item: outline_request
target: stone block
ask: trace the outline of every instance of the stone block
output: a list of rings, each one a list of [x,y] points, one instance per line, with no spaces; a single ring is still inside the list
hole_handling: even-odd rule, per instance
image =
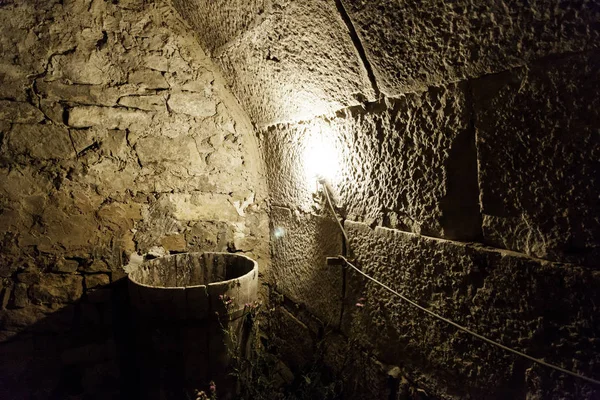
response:
[[[214,72],[209,70],[201,70],[197,72],[197,77],[180,83],[181,85],[180,90],[188,92],[194,92],[210,94],[214,92],[212,91],[222,84],[221,78],[218,74],[219,81],[217,85],[215,85],[216,81]],[[219,88],[219,93],[221,96],[223,92],[221,88]],[[230,93],[224,96],[231,96]],[[223,106],[222,102],[219,106]],[[225,100],[225,97],[220,99]]]
[[[153,54],[146,54],[143,60],[144,65],[148,68],[151,69],[162,72],[167,72],[169,69],[169,58],[165,56]]]
[[[269,185],[274,204],[300,208],[307,211],[313,207],[317,181],[313,172],[326,176],[337,195],[337,203],[344,208],[350,218],[432,236],[470,240],[480,236],[481,226],[478,198],[477,165],[474,133],[469,124],[469,115],[464,86],[451,85],[447,87],[433,88],[425,93],[404,95],[397,99],[370,107],[366,110],[352,110],[338,113],[337,117],[290,125],[276,125],[264,131],[263,142]]]
[[[4,191],[5,198],[12,202],[17,203],[25,198],[31,197],[35,197],[49,193],[52,187],[52,183],[49,178],[41,173],[31,165],[25,166],[15,166],[9,170],[5,169],[0,171],[0,183]]]
[[[168,114],[161,114],[160,118],[157,122],[156,128],[157,135],[166,138],[176,139],[185,136],[193,136],[199,139],[203,139],[206,132],[206,125],[210,124],[212,118],[202,119],[196,119],[184,114],[174,113],[172,112]],[[135,141],[130,143],[135,145]],[[167,99],[165,98],[165,104]]]
[[[163,248],[168,251],[181,252],[185,251],[187,248],[187,243],[185,239],[185,235],[181,234],[174,235],[170,235],[166,236],[161,239],[161,244]]]
[[[89,273],[107,272],[111,272],[109,265],[103,260],[99,259],[95,259],[91,264],[87,265],[85,265],[82,269],[82,271]]]
[[[127,203],[125,204],[115,202],[107,204],[101,207],[97,214],[103,224],[115,232],[124,232],[134,228],[136,222],[142,220],[142,206],[137,203]],[[99,268],[102,265],[98,264]]]
[[[200,93],[184,92],[174,93],[169,96],[167,103],[169,107],[173,112],[188,115],[194,117],[205,118],[213,116],[216,114],[216,101]]]
[[[167,110],[166,105],[165,97],[160,95],[131,95],[119,98],[118,104],[125,107],[143,110],[148,111],[156,111]]]
[[[101,50],[95,50],[86,52],[85,49],[79,49],[72,53],[54,56],[51,60],[49,70],[51,79],[71,82],[76,84],[87,85],[105,85],[116,86],[126,81],[126,73],[125,69],[126,65],[123,61],[123,55],[118,51],[110,51],[110,49],[105,48]]]
[[[216,224],[198,221],[190,225],[191,229],[186,234],[186,239],[190,244],[191,248],[194,248],[194,251],[220,251],[219,249],[223,244],[225,248],[227,243],[222,243],[223,237],[227,235],[227,229],[226,224],[220,223]]]
[[[117,87],[109,87],[98,85],[84,85],[68,84],[57,81],[45,81],[41,80],[36,82],[36,87],[44,99],[55,102],[59,101],[73,103],[81,105],[91,105],[112,107],[116,105],[120,97],[129,94],[136,93],[138,89],[131,85],[121,85]]]
[[[14,307],[21,308],[29,306],[28,287],[25,283],[21,283],[17,283],[14,287],[13,293],[14,299]]]
[[[108,130],[100,128],[90,128],[86,129],[71,129],[70,132],[72,143],[78,155],[83,155],[88,152],[95,153],[98,148],[107,134]]]
[[[124,269],[124,268],[120,266],[113,271],[111,273],[111,281],[113,282],[117,282],[123,279],[124,281],[127,277],[127,273]]]
[[[142,190],[136,187],[135,180],[140,173],[139,164],[130,162],[126,163],[106,157],[98,159],[100,161],[91,164],[87,170],[85,175],[81,176],[81,181],[91,185],[96,188],[97,193],[106,198],[111,197],[117,197],[122,196],[124,192],[131,191],[135,193]]]
[[[79,267],[79,262],[75,260],[63,259],[58,259],[52,266],[52,270],[53,272],[62,273],[72,273],[76,272]]]
[[[32,301],[36,304],[46,304],[50,305],[57,304],[71,303],[79,299],[83,293],[83,277],[78,275],[70,275],[45,273],[40,275],[40,282],[32,286],[31,291],[31,295]]]
[[[271,278],[276,290],[288,297],[296,303],[306,307],[311,313],[324,322],[336,327],[340,321],[342,289],[343,291],[342,272],[340,268],[332,268],[326,265],[326,257],[339,255],[342,251],[342,236],[335,220],[329,217],[323,217],[304,214],[294,214],[288,209],[273,206],[271,217],[271,243],[272,253]]]
[[[600,57],[597,53],[569,57],[477,80],[473,84],[476,109],[476,123],[484,238],[487,244],[517,251],[541,258],[599,267],[600,207],[598,200],[600,193],[600,138],[598,134],[600,126]]]
[[[146,166],[150,163],[162,163],[166,162],[179,165],[188,168],[190,173],[194,173],[198,174],[204,172],[206,165],[203,155],[198,152],[198,148],[196,140],[190,136],[180,137],[175,139],[171,139],[154,136],[150,136],[139,139],[135,147],[135,149],[142,165]]]
[[[110,285],[110,277],[105,274],[94,274],[92,275],[85,275],[84,279],[86,290],[101,288]]]
[[[44,116],[41,111],[30,104],[25,102],[20,102],[5,100],[0,100],[0,121],[5,121],[22,124],[35,124],[44,120]]]
[[[34,243],[40,248],[43,243],[43,252],[54,252],[59,249],[68,251],[64,254],[68,257],[73,257],[69,252],[78,250],[81,255],[81,250],[97,242],[100,235],[98,228],[98,222],[93,214],[81,215],[72,215],[62,210],[49,205],[43,212],[41,218],[41,222],[44,226],[46,237],[38,238],[34,238]]]
[[[383,0],[370,1],[352,0],[342,0],[352,21],[376,76],[380,89],[389,96],[421,90],[431,86],[503,71],[536,59],[554,54],[578,52],[598,47],[600,40],[600,10],[591,2],[556,2],[549,0],[539,0],[507,3],[500,0],[481,2],[472,2],[464,0],[445,2],[436,0],[391,2]]]
[[[5,282],[1,282],[0,285],[0,310],[2,310],[6,309],[9,304],[13,287],[13,283],[9,281]]]
[[[42,274],[38,271],[28,270],[30,271],[21,272],[16,275],[17,282],[18,282],[31,285],[32,284],[36,284],[40,283],[41,275]]]
[[[11,61],[0,60],[0,82],[4,82],[0,90],[0,97],[6,99],[13,99],[19,101],[27,101],[27,96],[26,92],[31,83],[31,79],[27,77],[30,73],[29,68],[24,68],[20,65],[16,65]],[[35,66],[29,66],[30,68]]]
[[[255,123],[262,126],[278,122],[302,120],[329,113],[345,107],[361,104],[364,99],[375,100],[375,94],[347,28],[332,1],[303,0],[287,2],[277,0],[273,2],[272,10],[260,25],[250,30],[227,46],[219,57],[222,67],[233,86],[233,90]]]
[[[68,115],[68,125],[75,128],[85,128],[95,126],[101,126],[108,129],[117,129],[122,130],[129,129],[133,127],[149,127],[153,118],[153,114],[145,111],[116,107],[82,106],[78,106],[69,110]]]
[[[141,70],[136,70],[130,73],[128,78],[128,82],[132,84],[140,85],[145,89],[153,90],[162,89],[169,89],[169,85],[161,72],[157,70],[149,69],[139,69]]]
[[[46,99],[40,99],[39,108],[49,120],[56,124],[63,124],[64,108],[63,104],[54,102]]]
[[[177,193],[162,195],[159,200],[160,204],[165,210],[169,210],[171,215],[177,220],[186,221],[238,221],[240,218],[228,195],[196,192],[197,193]]]
[[[244,163],[244,155],[237,149],[234,150],[222,148],[218,148],[217,150],[211,153],[206,157],[206,161],[208,169],[212,171],[229,171],[238,170],[242,168]]]
[[[136,249],[143,254],[149,252],[154,248],[159,248],[161,251],[166,253],[164,248],[160,247],[161,238],[166,234],[176,234],[183,230],[183,222],[177,220],[171,215],[172,211],[167,199],[163,201],[151,204],[149,214],[144,219],[142,223],[138,223],[136,229],[133,239],[136,244]]]
[[[107,135],[102,141],[100,148],[103,154],[112,157],[119,159],[117,160],[126,161],[130,153],[130,148],[128,147],[127,136],[127,131],[117,130],[109,130]]]
[[[8,146],[14,153],[21,154],[26,154],[39,159],[64,159],[74,156],[74,150],[70,140],[68,129],[63,126],[52,124],[46,124],[42,125],[15,125],[11,131],[8,138]]]
[[[144,6],[144,0],[125,0],[123,1],[119,1],[118,6],[123,9],[128,10],[133,10],[140,11]]]
[[[351,248],[357,257],[355,265],[363,271],[422,306],[502,344],[592,377],[594,365],[598,362],[599,330],[593,323],[594,305],[598,303],[598,294],[593,288],[600,277],[599,273],[581,268],[529,258],[515,253],[485,248],[480,246],[431,238],[379,227],[374,230],[363,224],[346,222]],[[479,398],[492,395],[498,398],[515,398],[523,396],[525,377],[529,362],[479,340],[417,309],[390,292],[350,270],[347,274],[347,291],[342,328],[345,333],[375,354],[382,362],[399,365],[410,371],[415,382],[435,393],[455,393],[461,397]],[[548,371],[557,382],[571,379],[553,371]],[[580,382],[577,387],[587,387]]]

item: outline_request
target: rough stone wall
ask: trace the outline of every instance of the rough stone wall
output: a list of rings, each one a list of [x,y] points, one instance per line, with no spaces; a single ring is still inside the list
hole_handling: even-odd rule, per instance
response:
[[[266,186],[253,127],[227,88],[217,68],[203,52],[195,37],[167,2],[131,0],[110,1],[97,0],[25,1],[0,1],[0,241],[0,397],[4,399],[45,398],[109,398],[111,391],[119,390],[119,368],[129,368],[127,339],[126,288],[118,282],[125,276],[123,268],[133,255],[194,251],[240,251],[258,260],[264,272],[268,258],[268,220],[265,207]]]
[[[600,120],[600,8],[596,1],[445,1],[273,0],[239,1],[172,0],[179,13],[192,24],[205,48],[222,68],[241,102],[260,129],[273,208],[271,216],[273,265],[271,288],[286,297],[278,318],[288,331],[306,332],[302,337],[288,335],[283,351],[291,367],[301,369],[307,355],[326,343],[322,361],[345,378],[347,392],[357,398],[597,398],[600,388],[505,353],[417,311],[353,273],[325,266],[325,257],[343,252],[341,237],[313,182],[307,180],[305,151],[316,143],[326,147],[320,158],[338,158],[340,167],[331,182],[350,237],[350,251],[360,267],[427,307],[508,346],[598,379],[600,348],[598,276]]]

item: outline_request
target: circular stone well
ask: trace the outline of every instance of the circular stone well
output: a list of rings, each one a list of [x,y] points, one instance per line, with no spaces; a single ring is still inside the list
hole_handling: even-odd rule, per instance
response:
[[[232,356],[245,354],[250,328],[243,322],[247,304],[252,304],[257,299],[258,269],[257,262],[243,255],[224,253],[184,253],[149,260],[129,274],[129,293],[134,317],[140,396],[146,399],[181,399],[192,394],[195,389],[206,389],[210,381],[216,382],[218,399],[233,398],[236,383],[229,375],[227,370]]]

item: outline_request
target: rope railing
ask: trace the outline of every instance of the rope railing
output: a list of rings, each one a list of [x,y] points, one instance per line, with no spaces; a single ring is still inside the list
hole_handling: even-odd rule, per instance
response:
[[[502,344],[477,333],[418,304],[387,285],[372,277],[361,270],[353,264],[345,257],[341,255],[336,258],[340,260],[342,264],[351,268],[367,279],[375,283],[401,299],[412,306],[472,336],[476,338],[501,349],[534,362],[538,364],[596,385],[600,385],[600,381],[577,373],[547,362],[541,359],[533,357],[527,354]],[[329,190],[325,184],[322,185],[326,196],[327,202],[340,229],[343,235],[346,245],[349,246],[349,241],[347,233],[339,219],[330,198]],[[328,260],[330,264],[340,264],[340,263],[331,263],[331,258]]]

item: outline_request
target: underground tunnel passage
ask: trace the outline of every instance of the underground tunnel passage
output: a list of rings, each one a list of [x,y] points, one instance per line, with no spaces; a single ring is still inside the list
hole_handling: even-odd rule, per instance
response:
[[[600,5],[597,1],[399,0],[0,0],[0,399],[420,399],[600,399]]]

